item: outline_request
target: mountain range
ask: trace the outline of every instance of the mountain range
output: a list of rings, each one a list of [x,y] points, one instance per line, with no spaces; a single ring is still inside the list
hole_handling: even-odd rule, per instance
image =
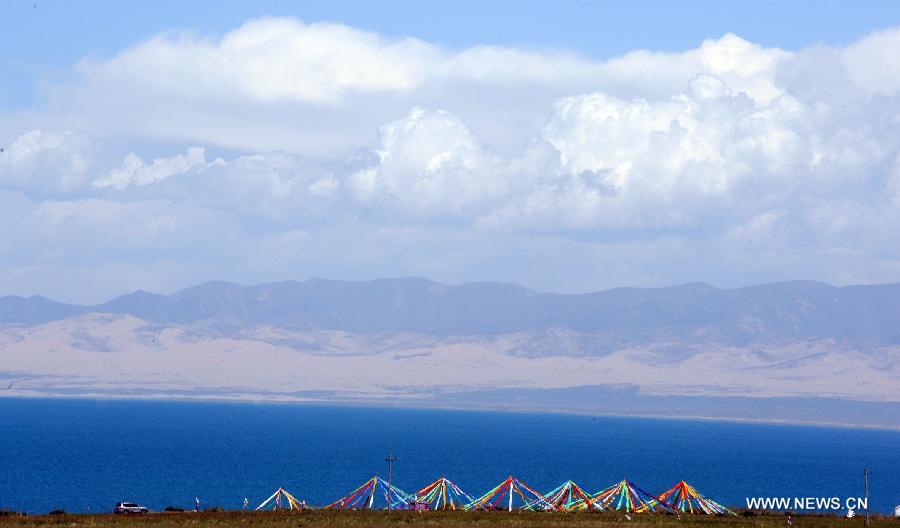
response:
[[[836,287],[813,281],[796,281],[732,289],[718,289],[701,282],[666,288],[622,288],[586,294],[539,293],[508,283],[473,283],[451,286],[416,278],[354,282],[314,279],[304,282],[290,281],[246,286],[225,282],[210,282],[166,295],[137,291],[91,307],[61,303],[42,297],[0,297],[0,323],[39,324],[87,313],[126,314],[157,323],[189,324],[206,321],[228,326],[270,324],[296,329],[344,330],[354,332],[421,332],[442,335],[496,334],[529,329],[563,327],[581,331],[613,333],[625,340],[639,340],[662,334],[683,336],[712,335],[726,342],[831,338],[872,340],[900,344],[900,284]]]
[[[528,394],[526,408],[615,413],[617,405],[647,399],[645,414],[668,414],[655,399],[677,396],[683,403],[675,415],[704,416],[712,398],[740,398],[736,408],[764,407],[767,398],[809,401],[851,401],[890,406],[900,401],[900,284],[835,287],[813,281],[795,281],[724,290],[700,283],[661,288],[621,288],[585,294],[539,293],[510,283],[441,284],[417,277],[356,282],[315,279],[244,286],[226,282],[209,282],[166,295],[137,291],[94,306],[64,304],[42,297],[0,297],[0,379],[9,384],[8,395],[277,399],[328,402],[361,402],[470,406],[492,399],[490,394]],[[593,387],[606,391],[603,405],[553,404],[554,394]]]

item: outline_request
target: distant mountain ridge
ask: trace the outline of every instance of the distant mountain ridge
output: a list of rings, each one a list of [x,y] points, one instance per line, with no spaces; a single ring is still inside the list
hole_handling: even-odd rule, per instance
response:
[[[539,293],[513,284],[487,283],[447,285],[415,277],[356,282],[315,279],[244,286],[226,282],[209,282],[166,295],[137,291],[94,306],[64,304],[40,297],[0,297],[0,385],[8,387],[2,396],[187,398],[406,404],[498,408],[575,410],[582,412],[775,419],[900,426],[893,410],[900,404],[900,284],[836,287],[821,283],[798,281],[722,290],[700,282],[664,288],[621,288],[585,294]]]
[[[671,338],[736,343],[830,338],[893,344],[900,343],[900,284],[837,287],[812,281],[794,281],[724,290],[700,283],[660,288],[622,288],[583,294],[540,293],[512,284],[488,282],[446,285],[417,277],[354,282],[319,279],[288,281],[245,286],[227,282],[209,282],[166,295],[137,291],[91,307],[56,302],[43,297],[0,297],[0,324],[39,324],[87,313],[127,314],[151,322],[163,324],[209,323],[223,328],[268,325],[299,330],[335,330],[358,333],[405,332],[438,335],[496,335],[525,330],[567,328],[579,332],[608,335],[623,343]]]

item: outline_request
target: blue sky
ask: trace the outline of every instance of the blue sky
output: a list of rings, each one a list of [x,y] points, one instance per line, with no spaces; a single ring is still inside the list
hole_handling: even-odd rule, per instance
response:
[[[211,279],[253,282],[314,277],[354,279],[417,275],[448,282],[497,279],[548,291],[587,291],[620,286],[656,286],[702,281],[725,287],[806,278],[840,284],[900,281],[900,26],[900,4],[893,2],[427,2],[82,3],[33,0],[6,2],[0,23],[0,205],[0,294],[41,295],[89,303],[138,288],[164,292]]]

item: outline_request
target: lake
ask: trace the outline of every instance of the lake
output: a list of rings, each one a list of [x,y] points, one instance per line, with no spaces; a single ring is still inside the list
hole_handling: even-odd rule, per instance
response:
[[[512,473],[540,491],[548,491],[567,478],[594,492],[626,477],[646,490],[657,494],[683,478],[716,501],[742,507],[746,497],[854,497],[863,495],[863,468],[870,467],[871,510],[889,513],[900,500],[900,432],[887,430],[565,415],[277,404],[16,399],[0,399],[0,507],[37,513],[60,508],[72,512],[109,511],[118,500],[135,500],[155,510],[169,506],[192,507],[196,495],[203,505],[239,509],[245,496],[254,508],[280,486],[312,505],[324,505],[351,491],[376,473],[387,476],[385,457],[390,451],[399,458],[393,468],[393,484],[411,493],[444,474],[473,496],[480,495]]]

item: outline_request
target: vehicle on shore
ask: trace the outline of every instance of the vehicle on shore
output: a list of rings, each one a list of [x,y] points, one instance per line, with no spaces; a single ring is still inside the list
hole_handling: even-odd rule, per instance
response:
[[[141,514],[148,513],[149,509],[134,502],[123,501],[116,504],[114,508],[114,514]]]

